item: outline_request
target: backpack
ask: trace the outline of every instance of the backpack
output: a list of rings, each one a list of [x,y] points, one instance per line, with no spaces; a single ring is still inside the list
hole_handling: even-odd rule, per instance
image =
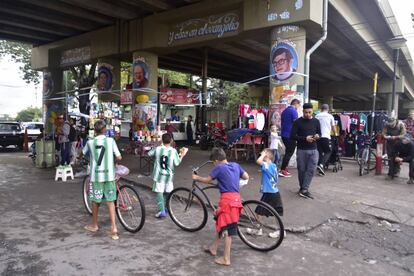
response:
[[[70,131],[68,137],[68,138],[70,142],[74,142],[76,141],[76,137],[77,135],[76,130],[73,126],[68,123],[68,124],[70,127]]]

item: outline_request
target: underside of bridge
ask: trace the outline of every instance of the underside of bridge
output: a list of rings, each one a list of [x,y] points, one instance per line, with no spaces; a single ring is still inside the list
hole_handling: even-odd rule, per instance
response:
[[[311,98],[322,101],[329,99],[338,108],[351,109],[349,108],[365,109],[370,106],[372,97],[372,79],[376,71],[380,77],[380,92],[378,96],[380,108],[386,109],[391,91],[390,83],[393,76],[393,51],[386,43],[390,39],[402,36],[387,1],[331,0],[329,5],[328,38],[311,57]],[[7,39],[28,42],[38,46],[61,42],[63,49],[66,39],[111,26],[124,29],[129,20],[181,10],[203,2],[217,3],[214,1],[178,0],[121,0],[117,1],[103,0],[2,0],[0,12],[0,39]],[[162,68],[200,75],[205,55],[207,52],[208,68],[208,76],[242,83],[268,75],[271,38],[271,28],[264,28],[245,32],[239,35],[185,46],[170,48],[156,48],[150,49],[158,55],[158,66]],[[414,81],[412,67],[412,61],[407,48],[403,46],[398,65],[398,75],[400,79],[399,103],[414,100]],[[308,49],[321,37],[321,26],[303,23],[306,33],[306,48]],[[131,62],[132,52],[120,52],[114,57]],[[253,84],[260,86],[269,87],[269,79],[264,79]],[[195,8],[194,15],[201,14]]]

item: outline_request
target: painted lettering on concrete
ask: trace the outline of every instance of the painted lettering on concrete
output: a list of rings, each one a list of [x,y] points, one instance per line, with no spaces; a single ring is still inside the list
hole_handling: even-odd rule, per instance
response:
[[[236,32],[239,30],[240,24],[239,16],[233,12],[220,15],[213,15],[205,18],[197,19],[191,19],[181,23],[174,26],[172,31],[169,32],[168,45],[172,45],[174,42],[196,38],[209,36],[218,38],[222,37],[227,33]]]

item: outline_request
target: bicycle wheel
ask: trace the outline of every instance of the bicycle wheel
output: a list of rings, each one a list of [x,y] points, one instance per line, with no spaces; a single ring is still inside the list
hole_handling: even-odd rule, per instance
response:
[[[238,223],[238,235],[245,244],[254,249],[260,251],[270,251],[276,249],[282,242],[285,235],[284,225],[280,217],[274,209],[267,203],[255,200],[249,200],[244,202],[243,203],[243,210]],[[264,214],[259,216],[257,213]]]
[[[91,216],[92,214],[92,202],[89,198],[89,194],[91,190],[92,187],[91,186],[90,177],[86,175],[83,181],[82,189],[83,201],[86,210]]]
[[[117,217],[124,228],[128,231],[134,233],[138,232],[143,226],[145,222],[145,206],[143,201],[136,190],[132,185],[124,184],[120,184],[119,193],[118,191],[117,197],[116,204],[115,204]]]
[[[176,225],[182,229],[186,231],[193,232],[197,231],[203,228],[206,224],[208,215],[207,212],[207,208],[205,204],[199,196],[187,188],[180,187],[173,190],[169,195],[167,201],[167,207],[171,218]]]

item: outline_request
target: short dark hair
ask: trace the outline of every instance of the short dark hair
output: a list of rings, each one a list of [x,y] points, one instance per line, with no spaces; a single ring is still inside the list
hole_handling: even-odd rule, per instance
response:
[[[166,133],[162,135],[162,140],[163,144],[170,144],[172,139],[171,135],[167,133]]]
[[[274,159],[274,155],[273,151],[269,148],[268,148],[264,149],[264,150],[269,157],[270,159]]]
[[[303,105],[303,109],[313,109],[313,105],[310,103],[306,103]]]
[[[274,53],[272,57],[272,62],[276,57],[277,56],[282,55],[284,53],[286,54],[286,58],[289,60],[291,60],[293,58],[291,53],[288,49],[281,47],[282,48],[278,48]]]
[[[213,161],[222,161],[227,159],[225,151],[221,148],[214,147],[211,152],[210,156],[210,160]]]
[[[293,99],[290,104],[291,105],[300,104],[300,100],[297,99]]]
[[[99,121],[96,121],[94,125],[94,129],[97,134],[104,134],[103,131],[106,127],[106,123],[102,120],[97,120]]]

